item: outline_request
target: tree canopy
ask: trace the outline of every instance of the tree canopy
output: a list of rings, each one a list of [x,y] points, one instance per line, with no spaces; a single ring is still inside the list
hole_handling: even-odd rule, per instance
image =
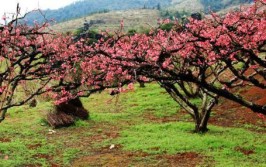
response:
[[[1,77],[0,84],[1,106],[1,120],[3,120],[8,108],[23,104],[35,96],[44,93],[48,93],[57,100],[58,104],[80,96],[88,96],[92,93],[109,88],[115,88],[120,92],[124,90],[124,85],[128,85],[128,89],[132,89],[132,83],[139,81],[146,82],[154,81],[161,85],[177,103],[187,111],[195,119],[195,131],[200,132],[207,131],[207,124],[212,107],[216,104],[220,97],[227,98],[244,106],[261,115],[266,115],[266,105],[260,105],[246,99],[240,95],[235,93],[235,88],[251,85],[262,89],[266,89],[266,57],[259,54],[265,52],[266,38],[266,25],[265,0],[257,0],[255,4],[238,11],[233,11],[221,16],[214,13],[210,17],[202,19],[189,18],[189,22],[185,24],[174,22],[171,29],[164,30],[160,28],[153,29],[147,34],[123,34],[123,20],[119,31],[113,35],[106,34],[96,42],[92,43],[86,38],[75,40],[69,35],[55,34],[46,30],[46,25],[29,27],[25,25],[18,25],[14,21],[0,31],[0,49]],[[26,87],[28,82],[35,82],[37,86],[24,100],[14,102],[13,97],[19,87]],[[200,98],[201,104],[194,104],[190,98]],[[169,24],[170,20],[166,20],[160,24]]]

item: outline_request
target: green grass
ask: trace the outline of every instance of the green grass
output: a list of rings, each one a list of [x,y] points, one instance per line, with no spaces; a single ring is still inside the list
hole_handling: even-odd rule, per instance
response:
[[[166,117],[170,117],[177,114],[180,110],[180,106],[174,101],[172,99],[158,84],[152,83],[154,84],[146,84],[146,88],[140,88],[137,84],[134,91],[130,91],[126,93],[122,93],[117,97],[113,97],[109,95],[109,91],[102,92],[101,94],[95,94],[88,98],[81,99],[86,109],[87,107],[91,114],[91,120],[99,122],[117,123],[117,121],[132,121],[138,123],[143,121],[143,116],[147,114],[151,114],[159,118]],[[136,121],[131,119],[137,117]]]
[[[74,131],[78,128],[86,126],[87,124],[86,122],[78,121],[76,126],[71,127],[68,129],[64,128],[56,132],[62,136],[55,136],[47,134],[50,127],[44,124],[43,114],[47,111],[52,110],[52,104],[48,102],[40,103],[37,108],[30,108],[26,105],[24,106],[13,108],[9,110],[7,119],[2,123],[0,125],[0,140],[7,139],[11,141],[0,142],[0,167],[21,166],[33,165],[42,166],[50,166],[50,162],[61,164],[64,166],[69,165],[70,161],[77,156],[78,152],[78,148],[72,148],[72,146],[67,146],[64,142],[74,142],[80,136],[76,135],[68,135],[72,133],[65,134],[64,130],[65,131]],[[83,136],[90,135],[89,133],[84,133]],[[2,160],[7,156],[8,156],[8,160]],[[64,152],[60,151],[64,150]]]
[[[210,157],[215,160],[215,166],[266,166],[266,136],[238,128],[225,128],[210,126],[210,131],[205,134],[198,134],[192,133],[193,125],[189,123],[176,122],[178,123],[154,124],[145,124],[137,125],[125,130],[121,134],[121,138],[117,140],[117,144],[122,144],[123,148],[128,151],[141,151],[153,154],[175,154],[185,152],[196,152],[202,155]],[[236,148],[241,148],[245,150],[253,150],[255,154],[245,155]]]
[[[146,84],[146,88],[140,88],[136,85],[136,90],[135,92],[131,92],[127,94],[126,98],[123,98],[123,101],[122,101],[124,105],[129,106],[131,106],[126,109],[126,112],[137,112],[141,114],[150,113],[152,113],[156,115],[154,116],[160,117],[171,116],[175,114],[179,111],[180,108],[178,104],[172,100],[172,98],[166,93],[164,89],[160,88],[159,85],[155,84]]]
[[[79,149],[71,148],[69,149],[64,150],[63,156],[63,160],[64,164],[70,165],[70,163],[76,156],[76,155],[80,150]]]
[[[75,125],[67,128],[57,129],[55,134],[49,135],[47,130],[51,129],[47,125],[44,119],[44,114],[48,111],[53,111],[53,104],[49,102],[40,102],[36,108],[29,108],[27,105],[10,109],[6,120],[0,124],[0,140],[9,139],[4,142],[0,142],[0,167],[36,165],[37,166],[51,166],[51,164],[58,164],[62,166],[71,166],[73,162],[84,156],[97,154],[104,148],[108,148],[111,144],[120,145],[122,150],[126,150],[126,152],[146,152],[152,155],[145,157],[135,157],[132,161],[134,166],[157,163],[156,155],[174,155],[178,153],[191,152],[195,152],[201,155],[203,160],[201,166],[235,166],[266,166],[266,140],[265,133],[257,133],[250,130],[251,129],[263,131],[263,127],[247,124],[237,125],[242,128],[228,128],[213,126],[209,126],[210,131],[205,134],[197,134],[193,133],[194,126],[189,115],[180,114],[180,107],[171,98],[166,92],[155,83],[147,84],[145,88],[139,88],[137,84],[134,91],[123,93],[116,97],[110,96],[108,90],[95,94],[88,98],[83,98],[82,101],[85,108],[89,110],[90,114],[90,119],[85,121],[81,120],[76,121]],[[173,117],[175,122],[161,123],[157,120]],[[241,150],[251,150],[255,153],[248,155],[244,155]],[[112,138],[107,133],[119,133],[118,138]],[[199,99],[195,99],[192,103],[199,103]],[[152,116],[155,120],[150,120],[148,116]],[[7,155],[8,160],[4,160]],[[215,113],[211,116],[217,116]],[[164,163],[168,164],[165,159]]]

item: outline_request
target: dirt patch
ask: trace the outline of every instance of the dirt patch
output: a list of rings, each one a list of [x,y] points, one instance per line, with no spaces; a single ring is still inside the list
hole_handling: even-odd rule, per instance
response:
[[[164,117],[158,117],[151,113],[147,113],[143,115],[145,116],[144,117],[145,119],[151,121],[149,122],[159,123],[174,122],[178,121],[180,117],[180,116],[177,115]]]
[[[150,122],[157,123],[163,123],[172,122],[183,121],[187,121],[187,118],[184,118],[185,115],[189,115],[188,114],[186,111],[182,110],[178,111],[176,114],[169,116],[159,117],[154,114],[155,113],[149,112],[145,113],[143,116],[144,118]]]
[[[119,137],[119,133],[114,131],[109,131],[111,132],[105,132],[97,134],[94,135],[90,137],[91,143],[100,142],[101,142],[106,139],[114,139],[118,137]]]
[[[251,87],[248,91],[244,93],[244,96],[249,99],[251,99],[255,103],[261,105],[266,105],[266,89],[262,89],[255,87]],[[263,120],[265,124],[264,124],[266,128],[266,116],[261,115],[260,117],[257,113],[257,116]],[[253,112],[249,109],[245,109],[246,112]]]
[[[143,152],[139,151],[131,152],[127,151],[123,151],[121,145],[115,145],[111,150],[111,146],[101,148],[93,153],[92,151],[92,155],[86,156],[76,160],[71,164],[74,167],[93,166],[98,167],[110,167],[114,166],[118,167],[131,166],[145,166],[166,167],[170,166],[189,167],[193,167],[198,165],[202,163],[205,158],[197,153],[191,152],[181,153],[174,155],[163,154],[159,155],[150,154]]]
[[[220,98],[219,103],[218,105],[214,107],[213,112],[215,115],[211,117],[209,123],[215,125],[226,127],[243,127],[243,125],[253,125],[261,128],[260,129],[260,130],[249,128],[250,130],[255,131],[266,133],[266,121],[260,117],[259,116],[258,114],[240,105],[239,104],[229,100],[228,99]],[[266,103],[266,90],[255,87],[244,87],[246,88],[239,89],[235,89],[234,91],[250,101],[261,105],[265,105]]]
[[[29,165],[25,165],[25,167],[41,167],[43,165],[39,164],[27,164]]]
[[[166,158],[169,164],[169,166],[174,167],[178,166],[179,167],[191,167],[198,166],[202,161],[203,157],[200,155],[194,152],[184,152],[186,153],[181,153],[174,155],[170,155],[158,156],[159,159],[163,159]]]
[[[97,167],[99,166],[103,167],[120,166],[128,166],[129,163],[130,165],[130,156],[120,150],[121,146],[119,145],[115,145],[111,147],[109,146],[104,147],[94,151],[92,154],[93,155],[86,156],[76,160],[72,163],[72,166],[77,167],[89,166],[93,166]]]
[[[53,161],[53,156],[51,155],[39,153],[37,154],[36,154],[32,157],[35,159],[45,159],[49,161],[47,162],[50,162],[50,167],[60,167],[60,165],[53,163],[50,161]],[[43,165],[39,164],[29,164],[25,166],[29,167],[40,167]]]
[[[253,150],[245,149],[241,147],[236,147],[235,150],[240,152],[244,154],[244,155],[248,155],[247,156],[255,153],[255,151]]]
[[[211,117],[209,123],[214,125],[226,127],[243,127],[243,125],[254,125],[254,126],[262,128],[263,129],[258,131],[265,132],[266,134],[266,129],[262,130],[266,127],[266,122],[262,119],[257,114],[250,110],[243,107],[238,104],[233,102],[226,99],[221,99],[221,103],[213,109],[215,115]],[[252,130],[256,131],[258,130],[254,129]]]
[[[97,133],[95,133],[91,136],[87,137],[89,138],[86,138],[90,140],[90,144],[98,142],[102,142],[103,140],[110,139],[114,139],[119,137],[119,128],[118,128],[114,126],[104,127],[106,126],[95,126],[97,127],[92,127],[93,131],[95,132]]]
[[[92,155],[90,156],[84,157],[76,161],[71,165],[74,167],[92,166],[112,167],[110,166],[126,166],[129,164],[128,159],[129,158],[125,158],[125,155],[121,154],[117,154],[107,153],[105,154]]]
[[[236,103],[226,99],[222,98],[221,97],[219,105],[213,108],[215,115],[210,118],[210,123],[216,125],[230,127],[235,126],[242,127],[244,123],[245,124],[250,124],[258,127],[265,128],[266,128],[266,122],[263,118],[259,117],[258,114]],[[261,105],[265,105],[266,103],[266,90],[255,87],[251,87],[240,90],[239,89],[239,93],[245,98],[251,101]],[[259,130],[262,132],[266,132],[266,129],[264,130]]]
[[[51,166],[52,167],[60,167],[60,165],[52,163]]]
[[[31,144],[27,146],[28,148],[29,149],[34,150],[42,146],[43,145],[39,143],[37,144]]]
[[[243,124],[244,123],[248,123],[250,122],[255,123],[258,121],[251,117],[257,116],[250,112],[250,113],[243,112],[243,108],[238,104],[233,102],[226,99],[221,99],[219,105],[215,106],[213,110],[214,116],[211,116],[209,122],[211,124],[219,126],[228,127],[234,127],[238,125],[239,123]]]
[[[242,95],[250,100],[257,100],[261,98],[265,97],[266,90],[264,89],[263,89],[256,87],[248,87],[248,88],[241,90],[240,93]]]
[[[0,138],[0,142],[5,143],[11,142],[11,139],[7,138]]]
[[[49,160],[50,158],[51,160],[52,156],[47,154],[40,154],[42,153],[34,155],[34,158],[39,158],[40,160],[40,158]]]
[[[158,156],[150,155],[146,153],[136,152],[132,153],[122,152],[118,151],[118,152],[107,153],[103,153],[95,155],[87,156],[73,162],[72,166],[75,167],[92,166],[99,167],[97,166],[106,167],[110,167],[114,166],[118,167],[131,166],[145,166],[166,167],[170,166],[173,167],[193,167],[198,165],[202,163],[203,161],[203,157],[196,153],[190,152],[186,153],[182,153],[175,155],[160,155]]]

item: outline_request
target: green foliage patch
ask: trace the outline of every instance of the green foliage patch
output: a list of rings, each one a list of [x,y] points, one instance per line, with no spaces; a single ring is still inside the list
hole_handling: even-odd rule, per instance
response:
[[[200,154],[214,159],[215,166],[250,166],[254,165],[259,166],[264,166],[266,162],[265,158],[266,154],[266,136],[238,128],[226,128],[211,126],[209,132],[205,134],[200,134],[192,133],[191,129],[193,129],[193,124],[189,123],[177,122],[176,123],[154,124],[142,124],[134,126],[122,132],[121,137],[117,142],[122,145],[124,150],[131,151],[141,151],[153,154],[174,154],[186,152],[196,152]]]

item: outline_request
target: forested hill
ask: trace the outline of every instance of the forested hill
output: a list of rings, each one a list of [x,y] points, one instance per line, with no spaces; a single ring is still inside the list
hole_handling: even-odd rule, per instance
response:
[[[58,22],[60,22],[89,15],[89,14],[101,12],[107,12],[113,10],[125,10],[129,9],[150,8],[159,8],[167,6],[169,6],[172,0],[82,0],[74,3],[65,7],[55,10],[46,10],[42,11],[45,16],[46,19],[53,19]],[[25,20],[32,21],[34,20],[40,22],[44,20],[44,17],[38,12],[33,12],[27,16]]]
[[[219,11],[223,9],[227,8],[231,6],[247,3],[250,3],[254,1],[252,0],[199,0],[204,7],[205,12],[211,9],[213,11]]]
[[[202,6],[200,9],[206,12],[210,10],[215,11],[222,10],[231,6],[237,5],[243,3],[249,3],[254,0],[218,0],[220,1],[214,0],[81,0],[62,8],[55,10],[43,10],[41,15],[39,12],[33,12],[26,17],[27,23],[31,23],[34,21],[41,22],[45,21],[44,20],[43,14],[47,20],[53,19],[57,22],[60,22],[82,17],[94,13],[103,12],[107,12],[113,10],[117,10],[138,9],[142,8],[157,9],[163,9],[171,7],[173,8],[178,7],[183,9],[180,10],[187,11],[195,11],[196,7]]]

